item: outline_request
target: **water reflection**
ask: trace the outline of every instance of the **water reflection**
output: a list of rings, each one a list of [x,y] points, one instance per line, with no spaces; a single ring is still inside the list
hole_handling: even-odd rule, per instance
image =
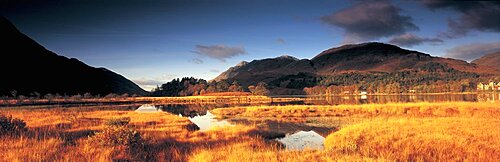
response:
[[[189,120],[200,128],[200,131],[205,131],[215,127],[232,126],[227,120],[218,120],[215,115],[211,114],[208,110],[216,107],[215,106],[205,105],[199,105],[195,104],[191,105],[177,105],[173,104],[169,105],[162,105],[144,104],[134,111],[144,113],[164,112],[168,112],[173,114],[177,114],[181,117],[187,117]]]
[[[230,124],[227,120],[217,120],[215,115],[212,114],[208,111],[207,110],[205,115],[199,115],[192,117],[188,117],[189,120],[195,124],[200,128],[200,131],[205,131],[211,129],[215,127],[232,126],[234,125]],[[180,116],[182,116],[181,114]]]
[[[324,148],[324,142],[325,138],[314,131],[310,130],[312,131],[300,131],[293,134],[287,134],[284,138],[276,139],[280,142],[284,144],[287,150],[295,151],[306,150],[323,150]]]
[[[496,93],[486,93],[482,94],[416,94],[394,95],[354,95],[332,96],[308,96],[303,99],[306,104],[328,105],[337,104],[356,104],[381,103],[379,104],[388,103],[395,103],[418,102],[450,102],[454,101],[477,102],[500,102],[500,94]]]
[[[193,117],[199,115],[205,115],[207,111],[217,108],[221,108],[239,106],[268,105],[272,105],[272,103],[267,103],[269,104],[164,104],[158,105],[156,106],[160,107],[163,111],[168,112],[176,115],[181,114],[182,116]]]
[[[478,97],[478,101],[483,102],[500,102],[500,93],[481,93],[477,94]]]
[[[135,110],[135,112],[144,113],[154,113],[163,112],[162,110],[154,105],[150,104],[145,104],[141,106]]]
[[[181,105],[172,104],[168,105],[160,105],[160,107],[162,110],[176,115],[180,115],[186,117],[194,117],[200,115],[205,115],[207,112],[209,110],[216,107],[217,106],[201,105],[194,104],[190,105]]]

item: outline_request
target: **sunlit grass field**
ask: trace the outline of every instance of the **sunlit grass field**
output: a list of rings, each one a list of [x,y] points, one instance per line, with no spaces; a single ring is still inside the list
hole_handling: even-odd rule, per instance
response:
[[[290,120],[290,122],[303,122],[313,118],[320,124],[327,124],[330,119],[350,121],[341,125],[326,137],[324,150],[288,151],[280,144],[273,140],[267,140],[254,124],[217,128],[207,131],[196,131],[192,123],[186,118],[167,113],[138,113],[133,111],[119,110],[64,108],[40,109],[4,108],[0,110],[0,114],[25,120],[27,129],[18,132],[0,135],[0,161],[108,161],[119,160],[142,161],[497,161],[500,157],[500,104],[485,102],[443,102],[441,103],[401,103],[329,106],[305,105],[275,106],[259,106],[224,108],[216,109],[210,112],[221,117],[267,118],[277,120],[286,120],[290,118],[298,118],[304,120]],[[128,121],[121,124],[121,120]]]

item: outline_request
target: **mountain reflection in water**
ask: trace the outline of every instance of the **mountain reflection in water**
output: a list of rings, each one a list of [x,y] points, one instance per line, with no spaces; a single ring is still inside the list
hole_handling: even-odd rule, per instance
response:
[[[320,150],[324,149],[324,142],[325,138],[314,131],[310,130],[312,131],[299,131],[293,134],[288,134],[283,138],[281,138],[275,139],[284,144],[287,150],[295,151],[306,150]]]

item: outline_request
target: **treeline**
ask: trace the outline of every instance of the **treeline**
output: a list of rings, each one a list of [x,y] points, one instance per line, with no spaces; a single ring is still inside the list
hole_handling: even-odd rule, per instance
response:
[[[403,84],[396,82],[385,84],[357,84],[346,86],[342,86],[334,85],[326,86],[322,85],[304,88],[304,92],[307,94],[327,94],[325,95],[352,93],[356,94],[362,92],[383,94],[406,93],[430,93],[453,92],[473,92],[476,88],[476,84],[467,79],[463,80],[450,82],[438,81],[429,83],[425,83],[421,85],[411,85]]]
[[[227,92],[250,92],[255,95],[268,95],[269,91],[266,83],[262,82],[254,86],[253,85],[246,87],[241,86],[237,81],[232,81],[230,84],[227,80],[219,81],[212,81],[208,82],[203,79],[198,79],[191,77],[185,77],[180,79],[178,78],[171,81],[167,83],[161,85],[151,91],[151,96],[191,96],[202,95],[210,93]]]
[[[370,93],[427,93],[450,92],[470,92],[476,90],[477,82],[481,79],[479,75],[473,73],[459,72],[459,71],[443,73],[439,72],[419,71],[414,70],[412,71],[406,71],[390,73],[363,74],[355,73],[343,74],[321,78],[317,85],[310,88],[305,88],[304,91],[308,94],[337,94],[346,92],[349,93],[356,93],[363,91]],[[317,89],[325,89],[322,91]]]
[[[476,91],[477,83],[483,81],[492,80],[488,77],[483,77],[475,73],[462,72],[438,63],[430,63],[423,66],[418,69],[387,73],[388,72],[366,73],[358,73],[354,72],[334,75],[330,76],[317,76],[310,74],[300,73],[296,75],[288,75],[275,80],[270,83],[273,87],[281,87],[303,89],[306,94],[332,94],[355,93],[363,92],[372,93],[428,93],[451,92],[469,92]]]

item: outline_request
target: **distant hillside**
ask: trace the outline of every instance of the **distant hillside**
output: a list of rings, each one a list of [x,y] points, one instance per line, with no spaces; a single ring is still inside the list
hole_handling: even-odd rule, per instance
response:
[[[311,60],[314,64],[318,74],[329,75],[338,72],[354,71],[369,72],[394,72],[404,70],[417,69],[422,66],[431,62],[434,63],[439,63],[455,69],[466,72],[491,73],[495,72],[487,69],[481,69],[474,65],[461,60],[436,57],[416,51],[407,50],[393,45],[381,43],[362,43],[364,44],[345,45],[337,48],[333,48],[322,52],[316,56]]]
[[[2,54],[0,61],[0,66],[2,78],[0,81],[0,95],[11,95],[11,91],[16,91],[21,95],[28,95],[33,92],[37,92],[43,95],[48,93],[65,95],[70,95],[87,93],[105,95],[112,93],[121,94],[126,93],[131,94],[144,95],[148,93],[134,83],[122,76],[104,68],[96,68],[89,66],[74,58],[67,58],[56,54],[48,50],[16,29],[16,27],[5,18],[0,17],[0,50]]]
[[[478,65],[487,66],[493,68],[494,68],[500,71],[500,52],[495,52],[497,53],[493,53],[485,55],[480,58],[479,58],[475,60],[471,62]]]
[[[382,43],[364,43],[362,44],[345,45],[343,46],[329,49],[322,52],[310,60],[306,59],[300,60],[290,56],[284,56],[260,60],[254,60],[249,63],[245,62],[229,69],[214,79],[217,81],[227,79],[232,80],[236,80],[244,85],[253,84],[260,81],[267,82],[286,75],[292,75],[302,73],[307,73],[313,75],[319,75],[326,76],[352,72],[366,73],[375,72],[396,72],[406,70],[418,69],[431,63],[440,64],[459,71],[477,73],[497,73],[493,68],[481,68],[475,64],[471,64],[461,60],[436,57],[416,51],[407,50],[396,46]]]
[[[310,61],[306,59],[300,60],[294,57],[285,55],[280,57],[258,60],[254,60],[250,62],[242,62],[235,66],[230,68],[226,71],[222,73],[213,80],[217,81],[231,79],[237,80],[240,84],[244,85],[248,85],[255,84],[262,81],[267,82],[271,81],[284,75],[288,75],[295,74],[301,72],[313,72],[314,70]]]
[[[287,93],[289,89],[300,89],[320,85],[336,85],[347,86],[351,85],[366,86],[376,86],[397,82],[409,88],[422,84],[429,85],[437,81],[452,82],[458,82],[464,79],[477,79],[480,75],[489,76],[495,75],[500,72],[490,67],[468,63],[465,61],[453,59],[437,57],[416,51],[407,50],[393,45],[381,43],[371,42],[372,43],[353,44],[329,49],[322,52],[310,60],[305,58],[300,60],[290,56],[284,56],[259,60],[254,60],[248,63],[243,62],[234,67],[230,68],[214,79],[216,81],[226,80],[230,83],[234,81],[240,82],[242,86],[256,85],[259,82],[265,82],[275,89]],[[469,90],[472,86],[472,83],[467,82],[468,86]]]

